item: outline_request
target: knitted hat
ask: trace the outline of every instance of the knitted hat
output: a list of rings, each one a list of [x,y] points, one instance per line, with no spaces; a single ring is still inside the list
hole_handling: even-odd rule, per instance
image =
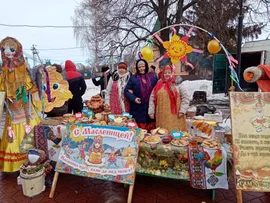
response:
[[[118,65],[118,69],[123,69],[127,70],[127,68],[128,68],[126,63],[124,62],[120,62]]]
[[[145,65],[145,62],[141,60],[142,61],[139,61],[137,66]]]
[[[103,66],[101,72],[105,72],[110,69],[108,68],[110,67],[105,66],[104,68]]]
[[[139,72],[139,68],[137,68],[141,65],[145,65],[145,73],[148,73],[149,69],[147,61],[143,59],[139,59],[138,61],[137,59],[136,66],[136,70],[137,74],[141,74]]]

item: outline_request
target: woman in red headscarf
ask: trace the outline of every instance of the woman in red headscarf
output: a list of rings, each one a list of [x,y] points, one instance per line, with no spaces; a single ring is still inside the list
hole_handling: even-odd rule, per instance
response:
[[[173,74],[173,70],[171,66],[167,65],[162,72],[162,76],[153,90],[150,97],[149,104],[148,114],[153,120],[156,116],[156,126],[167,129],[170,132],[174,130],[183,131],[187,131],[186,117],[185,115],[188,108],[190,100],[188,91],[182,83],[181,85],[181,78],[177,78]]]

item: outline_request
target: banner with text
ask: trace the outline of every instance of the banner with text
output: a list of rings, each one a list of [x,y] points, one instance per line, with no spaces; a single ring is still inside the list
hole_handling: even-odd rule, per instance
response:
[[[234,147],[233,145],[236,182],[236,189],[244,190],[265,191],[270,191],[270,93],[255,92],[257,93],[230,92],[230,97],[232,132]]]
[[[58,161],[56,167],[56,171],[71,174],[106,180],[130,184],[134,184],[135,173],[138,151],[138,142],[137,137],[140,133],[140,129],[131,129],[123,127],[105,126],[101,126],[85,124],[73,124],[67,126],[68,135],[64,137]]]

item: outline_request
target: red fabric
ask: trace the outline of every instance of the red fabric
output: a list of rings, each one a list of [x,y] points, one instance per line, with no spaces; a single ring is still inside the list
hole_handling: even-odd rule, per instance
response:
[[[137,123],[138,128],[144,129],[148,131],[149,132],[153,129],[157,128],[156,127],[155,122],[150,122],[152,123]]]
[[[258,80],[257,83],[259,87],[262,91],[263,92],[270,92],[270,65],[259,65],[259,67],[263,68],[263,71],[264,69],[266,76],[269,78],[266,80]]]
[[[112,87],[110,99],[111,112],[114,114],[121,114],[123,113],[121,107],[119,97],[119,93],[117,81],[114,81],[112,85]],[[126,97],[124,102],[125,106],[125,111],[128,112],[129,112],[129,103],[126,99]]]
[[[154,89],[154,95],[155,99],[154,100],[156,106],[157,98],[157,92],[164,86],[165,91],[169,94],[171,107],[171,113],[173,114],[177,114],[177,99],[179,95],[175,88],[175,90],[174,90],[171,88],[175,80],[175,76],[174,76],[170,79],[166,81],[164,79],[164,71],[169,69],[167,65],[162,72],[162,78],[159,80]],[[172,70],[171,66],[170,69],[171,70]]]
[[[65,67],[66,75],[68,80],[73,80],[71,79],[77,78],[82,76],[81,73],[80,73],[76,71],[76,67],[74,63],[72,61],[68,60],[65,63]]]

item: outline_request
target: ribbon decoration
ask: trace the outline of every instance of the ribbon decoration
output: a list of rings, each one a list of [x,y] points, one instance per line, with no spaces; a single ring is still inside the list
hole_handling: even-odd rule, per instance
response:
[[[31,119],[33,119],[32,112],[32,104],[30,101],[29,103],[28,106],[29,104],[28,110],[29,108],[29,115]],[[28,95],[28,100],[31,101],[32,101],[32,98],[30,92]]]
[[[158,59],[156,61],[158,64],[164,57],[164,55],[162,56]]]
[[[156,38],[162,45],[163,43],[163,41],[157,34],[153,36]]]
[[[12,120],[14,120],[14,115],[12,111],[11,111],[7,102],[5,101],[4,100],[4,105],[5,105],[10,115]]]
[[[176,29],[173,27],[170,28],[172,29],[174,34],[176,34]]]
[[[154,45],[153,41],[149,38],[146,39],[147,46],[149,46]]]
[[[191,51],[198,53],[203,53],[204,51],[199,49],[193,48],[193,50]]]
[[[138,54],[139,59],[142,59],[142,55],[140,51]]]
[[[186,36],[190,37],[191,32],[193,31],[193,27],[191,27],[188,32]]]
[[[52,101],[51,97],[50,84],[48,72],[44,66],[43,69],[46,75],[46,87],[47,87],[45,91],[46,95],[47,93],[48,102],[51,102]]]
[[[234,64],[238,64],[238,61],[235,59],[233,57],[230,53],[228,53],[227,58],[231,63],[234,68],[236,68],[236,65]]]
[[[185,61],[185,64],[191,67],[192,70],[194,70],[194,68],[193,64],[192,64],[187,61]]]
[[[175,72],[176,68],[173,63],[172,66],[171,66],[173,70],[174,74]]]
[[[22,97],[23,102],[26,103],[28,102],[28,100],[25,88],[23,87],[25,86],[23,86],[19,87],[16,91],[16,100],[20,100]]]

